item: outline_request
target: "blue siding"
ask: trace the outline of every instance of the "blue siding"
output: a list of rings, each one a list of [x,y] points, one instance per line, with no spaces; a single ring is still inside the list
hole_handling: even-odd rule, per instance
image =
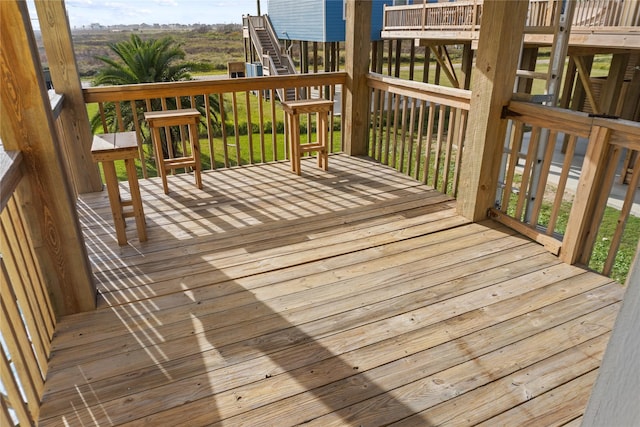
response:
[[[320,42],[324,41],[324,29],[322,24],[324,13],[324,2],[321,0],[269,0],[268,5],[268,14],[277,36],[281,39],[316,41]]]
[[[279,38],[284,39],[325,42],[345,41],[345,37],[344,2],[343,0],[268,0],[268,15]],[[380,40],[380,33],[382,26],[383,4],[393,5],[393,0],[372,0],[372,8],[371,40]]]

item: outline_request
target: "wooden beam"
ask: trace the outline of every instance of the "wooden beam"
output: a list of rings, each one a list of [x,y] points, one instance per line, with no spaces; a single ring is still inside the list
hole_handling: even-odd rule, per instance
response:
[[[637,332],[637,327],[640,323],[640,243],[636,251],[635,260],[627,280],[626,292],[612,332],[610,340],[604,355],[597,379],[592,391],[584,416],[582,426],[589,427],[608,425],[615,426],[636,425],[640,416],[640,407],[637,403],[637,396],[640,396],[640,384],[637,380],[640,370],[640,336]]]
[[[431,45],[429,47],[441,69],[445,72],[445,74],[454,88],[460,88],[460,85],[456,76],[455,70],[453,68],[445,45],[441,46]]]
[[[460,214],[474,221],[479,221],[487,216],[488,209],[495,206],[497,184],[506,130],[505,121],[501,119],[502,109],[509,101],[512,95],[527,10],[529,2],[506,2],[498,0],[487,0],[484,4],[483,16],[492,18],[483,21],[483,30],[480,35],[474,78],[474,89],[472,94],[465,147],[463,154],[463,165],[457,206]]]
[[[594,114],[600,114],[600,110],[599,105],[595,97],[592,86],[590,80],[590,66],[584,63],[583,57],[579,56],[573,57],[581,84],[585,94],[590,104]]]
[[[42,34],[42,38],[48,61],[52,79],[56,92],[64,94],[65,105],[58,120],[65,136],[61,140],[75,189],[79,193],[102,191],[102,183],[97,166],[91,159],[91,147],[93,136],[90,127],[86,106],[83,99],[82,88],[75,56],[68,19],[66,13],[64,0],[35,0],[35,4]]]
[[[345,151],[351,155],[361,155],[366,154],[369,133],[367,128],[369,111],[369,92],[366,81],[369,59],[370,30],[371,2],[367,0],[346,0],[347,19],[346,28],[346,41],[345,70],[347,74],[347,81],[344,88],[345,94],[344,104],[345,108],[344,133]]]
[[[96,293],[75,206],[75,199],[63,168],[62,150],[55,128],[35,40],[26,3],[22,1],[0,1],[1,46],[0,65],[1,96],[0,135],[6,150],[18,150],[22,152],[26,185],[21,185],[22,191],[15,193],[25,213],[27,225],[32,236],[37,256],[58,316],[95,309]]]

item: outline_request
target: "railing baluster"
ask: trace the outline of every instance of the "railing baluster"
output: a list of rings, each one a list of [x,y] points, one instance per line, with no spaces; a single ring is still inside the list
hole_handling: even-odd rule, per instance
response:
[[[557,140],[557,131],[550,131],[548,137],[544,158],[539,171],[540,177],[537,192],[534,196],[534,200],[531,215],[530,224],[534,225],[538,223],[538,219],[544,197],[548,177],[554,153]]]
[[[205,108],[205,115],[207,135],[208,144],[209,152],[210,168],[214,171],[217,167],[215,161],[215,155],[213,134],[211,108],[211,103],[210,99],[209,94],[205,93],[204,92],[203,97]]]
[[[417,137],[417,141],[415,161],[415,178],[420,181],[421,161],[421,155],[423,151],[423,145],[424,137],[423,139],[424,123],[424,119],[425,101],[421,100],[418,100],[419,105],[418,122]]]
[[[276,93],[275,89],[270,89],[271,118],[272,124],[272,143],[273,161],[278,160],[277,141],[277,118],[276,114],[275,101]],[[285,153],[286,151],[286,139],[285,141]]]
[[[12,367],[4,351],[0,351],[1,355],[2,355],[0,369],[2,382],[6,390],[7,401],[11,404],[19,424],[27,426],[35,425],[35,420],[33,419],[29,409],[23,399],[20,390],[20,386],[12,374]],[[2,398],[3,402],[6,399]]]
[[[263,163],[266,161],[265,156],[265,145],[264,122],[264,98],[262,90],[258,90],[258,99],[259,121],[260,144],[260,148],[261,162]]]
[[[143,176],[143,178],[148,178],[148,173],[146,165],[146,156],[145,156],[141,129],[139,121],[139,117],[137,111],[136,101],[131,99],[130,103],[130,107],[132,111],[132,115],[138,148],[140,158],[140,162]]]
[[[619,249],[626,223],[628,219],[634,199],[635,194],[640,183],[640,156],[636,156],[636,160],[633,168],[633,172],[630,180],[629,181],[627,189],[616,228],[613,237],[612,235],[609,251],[603,267],[603,274],[607,276],[611,274],[617,254]]]
[[[509,148],[509,157],[505,179],[503,192],[500,209],[502,212],[506,213],[509,207],[510,202],[515,171],[517,165],[519,161],[519,155],[521,148],[523,133],[523,122],[513,122]]]
[[[251,116],[251,106],[250,95],[249,91],[245,91],[246,112],[247,126],[248,147],[249,151],[249,163],[252,164],[254,163],[253,142],[252,121]]]
[[[410,101],[409,97],[405,96],[402,101],[401,124],[400,148],[399,146],[400,154],[399,163],[396,169],[402,172],[405,170],[405,164],[406,136],[407,116],[408,104]]]
[[[428,185],[428,179],[431,169],[432,171],[431,164],[433,136],[433,130],[435,122],[435,115],[436,105],[429,101],[428,108],[428,115],[427,130],[425,147],[424,164],[424,174],[423,183]]]
[[[457,145],[456,159],[454,173],[452,190],[451,194],[455,197],[457,197],[461,167],[462,163],[462,154],[464,147],[464,140],[466,127],[467,123],[468,113],[466,110],[460,110],[460,123],[457,125],[460,130],[456,143]]]
[[[220,119],[221,123],[222,143],[224,164],[227,169],[230,165],[228,150],[227,138],[226,125],[226,117],[224,105],[224,94],[220,92],[219,97],[219,101],[220,113],[221,117]]]
[[[412,174],[413,157],[414,145],[414,139],[415,135],[414,132],[415,122],[416,104],[417,100],[411,98],[411,104],[409,126],[409,136],[407,152],[407,175],[411,176]],[[417,175],[413,177],[418,179]]]
[[[442,190],[440,190],[444,193],[449,193],[448,189],[450,169],[451,169],[451,160],[453,147],[454,127],[456,125],[455,114],[455,110],[452,108],[448,108],[448,123],[447,136],[444,159],[442,177],[443,175]]]
[[[434,157],[434,167],[433,188],[438,188],[438,184],[441,170],[440,165],[443,140],[444,136],[445,120],[445,105],[440,104],[438,110],[438,126],[436,138],[436,143]]]
[[[23,311],[28,330],[31,331],[32,341],[38,361],[41,366],[46,366],[50,346],[50,342],[46,338],[44,322],[35,303],[35,296],[33,292],[32,283],[30,279],[26,274],[26,268],[23,263],[19,249],[20,245],[15,234],[15,226],[12,222],[10,215],[5,209],[2,214],[0,241],[2,242],[3,252],[3,256],[7,257],[6,267],[9,274],[13,279],[16,285],[12,287]]]
[[[233,121],[234,125],[234,134],[235,146],[236,162],[237,166],[241,166],[240,138],[239,140],[238,112],[237,95],[235,91],[231,92],[232,98]]]
[[[392,158],[391,162],[394,168],[398,168],[397,162],[398,140],[398,126],[400,118],[400,104],[402,96],[400,95],[395,95],[393,114],[394,119],[393,130],[392,128],[393,135]]]
[[[561,173],[560,175],[552,208],[546,234],[551,235],[555,232],[555,228],[563,199],[564,193],[569,175],[578,137],[575,135],[570,135],[567,145],[566,151],[564,155],[564,159]]]

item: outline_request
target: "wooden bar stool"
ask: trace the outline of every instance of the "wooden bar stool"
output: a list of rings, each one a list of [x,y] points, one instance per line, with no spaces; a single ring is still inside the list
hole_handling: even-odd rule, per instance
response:
[[[179,168],[193,168],[196,187],[202,190],[200,150],[198,136],[198,126],[201,115],[199,111],[195,109],[179,109],[175,110],[171,110],[151,112],[146,112],[144,116],[148,123],[152,132],[152,138],[157,159],[158,171],[162,179],[164,193],[168,195],[167,171]],[[164,127],[179,126],[187,125],[189,135],[190,153],[186,153],[181,157],[165,159],[163,153],[160,129]],[[167,144],[172,144],[170,132],[167,132]]]
[[[137,140],[135,132],[121,132],[94,136],[92,147],[92,155],[94,162],[101,162],[103,167],[104,175],[116,231],[117,240],[119,245],[128,244],[125,230],[125,218],[130,217],[135,218],[139,241],[143,242],[147,240],[145,219],[134,160],[139,157]],[[114,163],[117,160],[124,160],[130,189],[131,200],[122,200],[120,195],[119,186]],[[125,211],[125,207],[133,209]]]
[[[285,113],[285,119],[289,136],[289,148],[292,171],[298,175],[301,175],[301,167],[300,163],[302,154],[308,152],[317,152],[318,166],[326,171],[328,168],[328,153],[329,149],[328,134],[328,117],[333,108],[333,101],[321,99],[311,99],[307,100],[302,100],[282,102],[283,109]],[[302,113],[316,113],[316,142],[301,144],[299,118]]]

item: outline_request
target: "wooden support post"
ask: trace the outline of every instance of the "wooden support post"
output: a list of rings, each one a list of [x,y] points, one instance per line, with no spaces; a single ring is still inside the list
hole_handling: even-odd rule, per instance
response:
[[[314,41],[312,45],[313,57],[313,67],[314,73],[318,73],[318,42],[316,42]]]
[[[412,40],[410,44],[410,63],[409,76],[409,80],[414,80],[415,62],[415,42]]]
[[[377,60],[375,64],[375,72],[381,74],[382,74],[384,61],[384,41],[382,40],[378,42],[377,43]]]
[[[497,0],[489,0],[484,3],[484,16],[491,16],[490,20],[484,21],[478,44],[474,85],[469,114],[465,148],[463,155],[463,167],[457,207],[460,214],[474,221],[478,221],[486,218],[488,209],[495,206],[497,184],[506,130],[505,121],[501,119],[502,109],[509,101],[512,95],[527,10],[529,2],[508,2]]]
[[[462,59],[461,64],[461,81],[463,89],[470,89],[471,85],[471,76],[472,72],[474,51],[472,49],[471,43],[465,43],[463,47]]]
[[[634,53],[636,66],[631,78],[626,94],[621,114],[621,117],[628,120],[639,121],[640,119],[640,102],[637,101],[640,99],[640,53]]]
[[[401,77],[400,76],[401,66],[402,44],[402,39],[397,39],[396,42],[395,57],[394,76],[397,78]]]
[[[593,221],[599,222],[601,218],[595,218],[604,207],[599,208],[600,200],[600,192],[609,190],[603,183],[607,177],[605,176],[606,166],[610,163],[612,155],[608,141],[611,129],[594,126],[589,139],[584,163],[576,191],[576,195],[573,202],[563,240],[563,244],[560,254],[560,260],[572,265],[591,253],[591,249],[586,242],[590,240],[588,235],[591,231]]]
[[[601,113],[613,115],[618,114],[617,108],[626,71],[627,65],[629,61],[630,55],[628,52],[623,54],[613,54],[610,67],[606,81],[600,95],[599,105]]]
[[[367,128],[369,111],[369,92],[366,79],[368,69],[369,57],[371,2],[367,0],[346,0],[346,7],[346,57],[345,69],[347,76],[347,82],[344,88],[345,99],[344,104],[345,111],[344,130],[345,151],[351,155],[363,155],[367,153],[367,140],[369,133]]]
[[[16,193],[24,210],[27,224],[33,239],[35,249],[57,316],[95,309],[96,292],[75,206],[75,198],[63,167],[62,150],[55,128],[35,40],[26,3],[22,1],[0,1],[1,52],[0,61],[1,101],[0,136],[6,150],[19,150],[23,153],[26,181],[23,192]]]
[[[59,118],[65,137],[61,141],[67,160],[75,189],[79,193],[102,191],[102,184],[97,165],[91,159],[91,148],[93,137],[83,96],[79,73],[74,52],[70,29],[65,8],[64,0],[34,0],[39,20],[44,45],[55,90],[58,93],[64,94],[64,105]]]
[[[301,63],[302,73],[305,73],[303,74],[309,73],[309,60],[308,41],[301,41]]]
[[[371,44],[371,54],[370,52],[371,57],[370,68],[371,72],[376,72],[376,66],[378,59],[378,46],[379,42],[377,41],[372,41]]]
[[[393,45],[393,40],[388,40],[388,47],[387,68],[387,75],[391,76],[392,75]]]
[[[424,55],[423,73],[423,77],[422,81],[425,83],[429,83],[430,63],[430,55],[431,51],[427,46],[423,49],[425,50]]]

